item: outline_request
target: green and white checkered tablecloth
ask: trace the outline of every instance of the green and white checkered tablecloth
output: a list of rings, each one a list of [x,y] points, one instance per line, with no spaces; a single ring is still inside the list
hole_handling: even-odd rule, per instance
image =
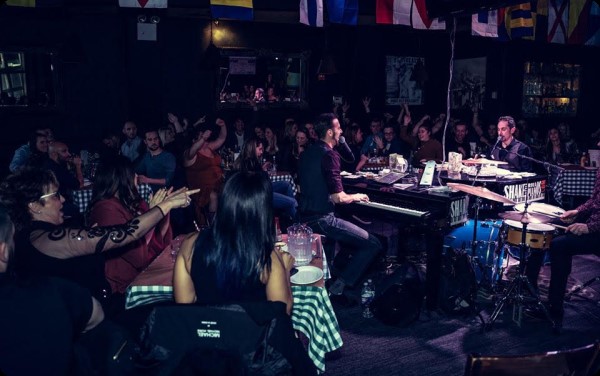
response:
[[[341,347],[343,344],[338,323],[326,289],[314,286],[297,286],[292,286],[293,303],[292,318],[294,329],[300,331],[309,338],[308,354],[315,364],[319,371],[325,372],[325,357],[326,353],[331,352]]]

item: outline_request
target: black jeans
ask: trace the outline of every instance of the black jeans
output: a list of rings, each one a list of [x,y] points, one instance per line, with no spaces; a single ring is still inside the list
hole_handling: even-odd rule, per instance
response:
[[[561,315],[563,311],[563,302],[568,279],[571,272],[572,264],[572,259],[573,255],[594,254],[600,256],[600,233],[587,234],[578,236],[570,233],[553,238],[550,247],[551,275],[548,299],[552,312]],[[534,287],[537,287],[537,278],[543,262],[544,252],[536,251],[530,255],[527,263],[526,272],[527,277]]]
[[[321,216],[301,216],[301,221],[307,224],[316,233],[324,235],[329,239],[340,242],[344,247],[351,247],[354,251],[348,265],[340,273],[339,277],[344,281],[346,285],[354,286],[359,280],[368,267],[381,250],[381,244],[377,238],[358,226],[352,223],[336,217],[332,212]],[[328,255],[330,261],[332,255]]]

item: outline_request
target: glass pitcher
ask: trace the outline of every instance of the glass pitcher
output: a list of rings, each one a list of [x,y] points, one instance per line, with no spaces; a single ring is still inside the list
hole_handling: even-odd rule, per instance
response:
[[[312,259],[312,244],[313,238],[312,236],[313,232],[311,228],[302,224],[295,224],[287,228],[288,244],[288,250],[295,259],[295,266],[301,266],[308,265]]]

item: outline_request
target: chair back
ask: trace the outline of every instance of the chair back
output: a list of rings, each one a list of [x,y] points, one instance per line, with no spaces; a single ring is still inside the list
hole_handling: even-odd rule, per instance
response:
[[[489,356],[484,356],[476,354],[469,355],[467,361],[465,376],[499,376],[503,375],[518,376],[534,375],[539,376],[556,376],[560,375],[579,376],[589,376],[596,375],[600,367],[600,341],[593,344],[578,348],[562,351],[552,351],[544,353],[523,355]]]
[[[285,316],[285,304],[272,302],[260,302],[242,306],[238,305],[212,306],[181,305],[156,307],[149,316],[142,330],[139,354],[136,363],[140,368],[145,369],[147,374],[162,375],[169,375],[180,366],[182,360],[202,356],[206,359],[217,359],[227,355],[232,361],[222,366],[228,367],[237,362],[246,370],[243,374],[253,374],[256,369],[261,370],[258,374],[264,373],[261,366],[289,368],[289,364],[281,355],[268,344],[268,340],[275,327],[277,317],[282,311]]]

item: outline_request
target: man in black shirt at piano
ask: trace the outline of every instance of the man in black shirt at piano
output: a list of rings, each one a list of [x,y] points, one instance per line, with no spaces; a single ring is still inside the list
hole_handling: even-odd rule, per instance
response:
[[[381,245],[378,239],[363,229],[354,224],[339,218],[334,215],[335,204],[348,204],[360,201],[364,202],[370,200],[366,194],[348,194],[344,192],[340,172],[340,154],[334,149],[339,143],[339,139],[342,133],[339,121],[334,114],[321,114],[315,123],[315,130],[320,139],[308,148],[300,155],[298,174],[301,191],[299,210],[299,219],[313,229],[314,232],[325,235],[330,240],[338,241],[342,247],[342,252],[352,250],[353,254],[345,268],[338,273],[337,278],[329,288],[330,294],[341,295],[346,286],[354,287],[381,249]],[[328,259],[332,260],[333,252],[327,252]]]
[[[530,157],[532,156],[531,149],[525,144],[514,137],[514,134],[516,130],[516,124],[514,120],[511,116],[503,116],[499,118],[497,127],[498,131],[498,139],[496,143],[493,147],[490,153],[492,159],[507,162],[509,165],[502,165],[501,167],[512,171],[523,172],[530,172],[532,168],[531,161],[520,156]]]

